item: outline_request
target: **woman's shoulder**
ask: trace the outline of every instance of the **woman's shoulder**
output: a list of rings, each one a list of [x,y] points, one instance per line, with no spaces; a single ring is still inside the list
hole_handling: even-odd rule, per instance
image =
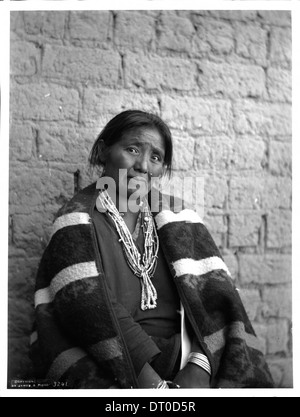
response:
[[[152,189],[150,194],[149,201],[152,213],[157,214],[163,211],[170,211],[174,213],[178,213],[184,210],[190,210],[194,211],[195,210],[190,203],[174,195],[170,194],[164,193],[156,189]]]
[[[62,206],[58,211],[56,215],[56,219],[64,215],[74,213],[90,213],[92,209],[93,204],[95,203],[97,190],[96,189],[96,183],[93,183],[88,186],[84,188],[77,193]]]

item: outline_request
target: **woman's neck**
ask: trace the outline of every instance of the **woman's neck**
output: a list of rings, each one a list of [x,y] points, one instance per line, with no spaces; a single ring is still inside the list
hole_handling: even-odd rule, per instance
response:
[[[138,207],[140,202],[140,200],[135,201],[133,200],[129,201],[129,196],[125,196],[119,193],[117,193],[116,200],[116,206],[129,230],[132,234],[135,229],[137,221],[140,211],[140,207]]]

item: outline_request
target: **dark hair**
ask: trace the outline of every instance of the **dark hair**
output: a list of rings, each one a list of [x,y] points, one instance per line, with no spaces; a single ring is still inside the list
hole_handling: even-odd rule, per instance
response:
[[[103,141],[108,148],[112,146],[120,140],[121,140],[124,134],[130,130],[142,127],[154,128],[160,133],[164,141],[165,149],[165,154],[164,163],[166,167],[166,171],[170,176],[172,168],[172,155],[173,151],[172,136],[169,128],[159,116],[139,110],[127,110],[120,113],[110,120],[100,133],[92,148],[89,158],[89,162],[92,167],[98,167],[102,165],[101,160],[101,150],[100,141]]]

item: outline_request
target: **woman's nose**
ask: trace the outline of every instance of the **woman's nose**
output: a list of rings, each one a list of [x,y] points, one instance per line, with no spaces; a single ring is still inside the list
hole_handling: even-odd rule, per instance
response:
[[[147,155],[140,155],[137,159],[134,166],[135,170],[140,172],[143,173],[147,173],[148,171],[148,159]]]

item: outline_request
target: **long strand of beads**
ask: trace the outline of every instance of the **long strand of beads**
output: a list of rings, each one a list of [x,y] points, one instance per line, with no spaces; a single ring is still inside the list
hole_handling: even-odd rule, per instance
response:
[[[153,218],[146,200],[146,198],[143,203],[143,215],[144,222],[143,226],[144,240],[144,249],[142,257],[134,243],[132,236],[126,224],[106,190],[102,190],[99,194],[99,198],[102,205],[107,211],[109,215],[112,219],[118,232],[127,263],[135,275],[140,278],[141,286],[141,309],[144,310],[157,308],[157,292],[151,280],[156,268],[158,251],[159,247],[159,242]]]

